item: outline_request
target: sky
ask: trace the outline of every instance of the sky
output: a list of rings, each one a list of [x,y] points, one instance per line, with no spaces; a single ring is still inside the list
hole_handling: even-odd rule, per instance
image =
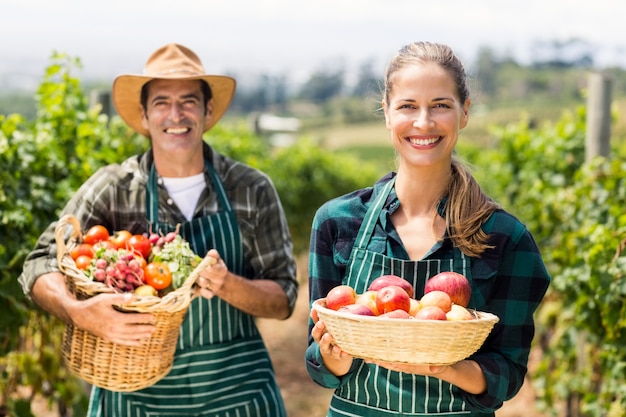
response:
[[[479,48],[488,47],[500,54],[510,56],[523,63],[529,60],[537,42],[581,38],[593,45],[598,66],[626,65],[626,33],[623,29],[626,2],[622,0],[448,0],[442,1],[396,0],[108,0],[96,2],[89,0],[0,0],[0,92],[10,87],[38,85],[54,51],[80,58],[83,66],[81,78],[111,80],[120,73],[140,73],[150,53],[166,43],[177,42],[189,47],[199,55],[208,73],[226,73],[244,78],[252,74],[286,74],[293,82],[305,79],[311,72],[341,67],[355,69],[369,60],[382,76],[386,62],[404,44],[417,40],[425,40],[446,43],[469,65]]]

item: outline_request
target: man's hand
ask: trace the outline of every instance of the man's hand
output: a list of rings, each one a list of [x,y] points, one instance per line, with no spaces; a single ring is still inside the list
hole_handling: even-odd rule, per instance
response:
[[[123,294],[102,294],[94,296],[86,300],[76,301],[71,309],[71,315],[74,326],[93,334],[103,339],[117,344],[129,346],[139,346],[145,340],[149,338],[156,329],[154,322],[154,316],[148,313],[127,313],[117,310],[115,306],[122,307],[133,299],[133,293],[125,293]]]

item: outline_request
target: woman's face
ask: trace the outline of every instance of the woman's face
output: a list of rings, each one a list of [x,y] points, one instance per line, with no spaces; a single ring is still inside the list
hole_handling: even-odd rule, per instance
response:
[[[449,168],[451,156],[457,141],[459,130],[465,127],[467,123],[470,100],[460,103],[456,85],[451,75],[437,64],[428,63],[409,66],[396,72],[388,99],[389,103],[383,103],[387,127],[390,131],[392,142],[399,156],[401,164],[417,167],[424,167],[441,165]]]

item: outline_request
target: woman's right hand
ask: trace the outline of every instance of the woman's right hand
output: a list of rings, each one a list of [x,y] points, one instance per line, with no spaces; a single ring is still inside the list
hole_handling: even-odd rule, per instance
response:
[[[320,350],[324,364],[328,369],[332,373],[336,376],[341,376],[346,374],[349,370],[352,363],[353,357],[336,345],[333,336],[328,331],[323,321],[318,318],[315,310],[313,310],[311,316],[315,323],[311,331],[311,335],[315,342],[319,344]]]

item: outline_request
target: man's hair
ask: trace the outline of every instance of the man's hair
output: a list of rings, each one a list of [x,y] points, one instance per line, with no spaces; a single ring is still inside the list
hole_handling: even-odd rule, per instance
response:
[[[201,89],[203,96],[205,108],[205,114],[207,110],[207,103],[211,100],[212,96],[212,91],[209,85],[205,80],[199,79]],[[147,109],[147,104],[149,89],[148,87],[150,83],[149,81],[142,86],[140,97],[140,102],[143,109],[145,112]]]

